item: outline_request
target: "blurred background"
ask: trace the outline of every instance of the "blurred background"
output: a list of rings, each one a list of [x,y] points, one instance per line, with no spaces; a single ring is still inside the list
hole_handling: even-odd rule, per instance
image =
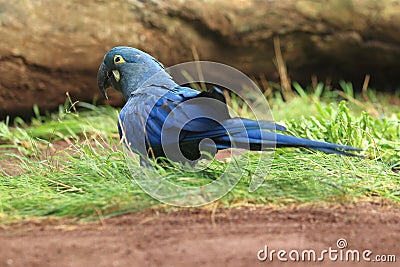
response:
[[[84,1],[44,0],[0,0],[0,118],[19,116],[28,119],[32,114],[32,106],[37,105],[41,111],[55,109],[67,100],[66,91],[74,101],[81,101],[122,105],[122,99],[119,94],[110,92],[110,101],[104,102],[96,86],[96,73],[106,51],[117,45],[126,45],[141,49],[151,54],[167,66],[196,59],[220,62],[237,68],[264,85],[264,90],[269,89],[268,82],[280,84],[283,89],[289,90],[294,80],[304,86],[321,82],[334,85],[341,80],[351,82],[358,91],[367,86],[395,94],[398,90],[400,83],[400,0],[268,0],[261,1],[221,0],[196,1],[174,0],[155,1],[149,0],[115,0],[111,1],[91,0]]]

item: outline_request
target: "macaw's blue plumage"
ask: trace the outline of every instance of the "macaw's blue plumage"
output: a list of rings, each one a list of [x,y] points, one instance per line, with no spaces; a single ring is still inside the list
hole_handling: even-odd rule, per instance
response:
[[[265,150],[275,147],[303,147],[318,150],[328,153],[354,155],[348,151],[361,150],[350,146],[340,145],[284,135],[276,132],[287,130],[283,126],[267,121],[257,121],[240,118],[231,118],[228,111],[223,94],[218,88],[207,92],[202,92],[186,87],[178,86],[164,69],[163,65],[151,56],[137,49],[126,47],[115,47],[106,54],[98,72],[98,86],[106,98],[106,88],[112,87],[121,92],[127,102],[121,111],[120,116],[119,131],[134,152],[153,157],[167,157],[175,161],[192,161],[198,159],[201,155],[199,147],[207,152],[214,153],[218,150],[232,147],[243,148],[251,150]]]

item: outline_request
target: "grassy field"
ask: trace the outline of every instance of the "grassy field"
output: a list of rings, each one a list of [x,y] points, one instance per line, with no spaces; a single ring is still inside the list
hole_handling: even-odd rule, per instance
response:
[[[247,173],[232,190],[215,204],[228,207],[246,205],[297,205],[321,202],[350,202],[370,199],[400,202],[400,107],[389,104],[391,96],[377,95],[371,90],[365,91],[363,95],[355,95],[351,84],[342,82],[340,91],[330,90],[321,84],[305,89],[294,83],[297,95],[285,103],[279,93],[272,92],[267,96],[276,121],[287,126],[291,135],[350,145],[363,148],[362,157],[346,157],[299,149],[277,149],[269,174],[265,175],[263,185],[254,192],[248,191],[251,175],[256,164],[249,164]],[[167,207],[143,192],[135,182],[127,165],[127,159],[121,148],[116,127],[118,109],[106,106],[96,106],[86,103],[77,103],[76,110],[68,104],[60,107],[57,113],[43,115],[34,107],[35,116],[29,124],[17,118],[13,123],[0,121],[0,221],[10,222],[23,218],[50,216],[64,216],[82,219],[93,219],[135,211],[150,207]],[[159,168],[159,175],[177,181],[183,181],[190,186],[211,182],[229,163],[213,161],[209,169],[202,172],[185,172],[172,165],[167,169]]]

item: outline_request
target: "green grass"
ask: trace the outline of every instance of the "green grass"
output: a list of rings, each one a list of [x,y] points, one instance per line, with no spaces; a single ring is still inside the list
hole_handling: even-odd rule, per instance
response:
[[[110,216],[155,207],[165,206],[142,191],[133,178],[131,170],[127,167],[127,157],[123,152],[119,143],[116,125],[118,110],[107,106],[96,107],[82,102],[77,112],[66,105],[59,108],[59,112],[42,116],[35,107],[35,117],[29,125],[17,118],[12,126],[9,121],[0,122],[0,158],[2,162],[0,172],[0,220],[8,222],[23,218],[50,216],[66,216],[74,218],[94,219],[100,216]],[[357,102],[360,98],[349,89],[350,84],[343,83],[345,95],[330,90],[325,92],[323,86],[316,89],[305,89],[295,85],[299,95],[286,104],[276,95],[269,100],[276,120],[287,125],[290,134],[313,139],[351,145],[363,148],[363,158],[331,155],[300,149],[277,149],[269,174],[263,175],[264,183],[254,192],[249,192],[250,179],[258,164],[258,154],[246,154],[251,159],[246,166],[243,177],[230,193],[218,200],[219,204],[227,207],[247,204],[270,205],[304,204],[318,202],[353,202],[372,198],[400,202],[400,108],[386,104],[385,96],[377,96],[369,90],[369,102]],[[185,171],[172,164],[167,169],[159,168],[157,175],[165,179],[190,186],[210,183],[227,168],[228,163],[213,161],[209,169],[198,172]],[[133,172],[140,172],[143,168],[133,166]],[[347,97],[348,101],[339,101]]]

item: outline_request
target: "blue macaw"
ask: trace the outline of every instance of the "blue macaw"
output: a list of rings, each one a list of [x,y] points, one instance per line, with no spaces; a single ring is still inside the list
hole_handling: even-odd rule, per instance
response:
[[[166,157],[174,161],[195,161],[200,157],[203,150],[214,154],[218,150],[234,147],[257,151],[269,149],[273,147],[303,147],[331,153],[347,155],[355,155],[350,151],[357,151],[361,149],[349,146],[317,141],[280,134],[275,131],[286,131],[285,127],[269,121],[259,121],[241,118],[232,118],[229,114],[224,96],[218,88],[208,91],[200,92],[191,88],[178,85],[166,71],[161,63],[147,53],[131,47],[119,46],[111,49],[104,57],[97,74],[98,86],[105,98],[107,98],[106,89],[110,86],[123,93],[126,103],[120,113],[120,120],[118,127],[121,138],[125,138],[131,149],[140,155],[153,158]]]

